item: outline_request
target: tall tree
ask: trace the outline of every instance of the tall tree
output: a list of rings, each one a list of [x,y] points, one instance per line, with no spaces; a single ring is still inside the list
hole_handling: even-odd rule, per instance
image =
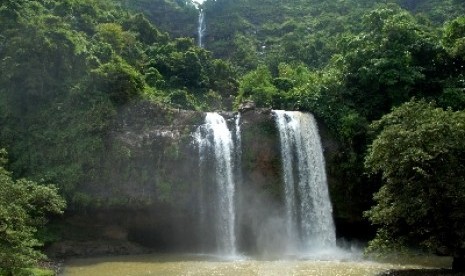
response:
[[[370,244],[371,249],[386,249],[401,245],[419,246],[454,256],[453,268],[465,271],[465,212],[465,111],[457,112],[435,108],[431,103],[411,101],[397,108],[372,125],[373,129],[379,133],[369,149],[365,162],[366,168],[373,173],[381,174],[384,186],[373,196],[377,204],[364,214],[379,227],[376,237]]]
[[[418,92],[414,90],[415,84],[424,79],[424,69],[414,58],[423,45],[430,43],[429,34],[426,28],[417,22],[411,14],[394,5],[380,8],[367,13],[363,18],[363,30],[346,41],[342,40],[343,50],[344,71],[346,72],[346,83],[348,100],[353,102],[355,108],[370,120],[378,119],[393,107],[407,101]],[[434,56],[428,58],[434,60]]]
[[[65,202],[58,194],[57,188],[51,185],[40,185],[34,182],[24,179],[14,180],[9,172],[5,169],[6,161],[6,151],[2,149],[0,151],[0,274],[7,273],[12,273],[17,270],[35,265],[38,260],[46,257],[37,249],[42,244],[36,237],[36,232],[39,227],[43,227],[46,223],[48,214],[61,214],[65,206]]]

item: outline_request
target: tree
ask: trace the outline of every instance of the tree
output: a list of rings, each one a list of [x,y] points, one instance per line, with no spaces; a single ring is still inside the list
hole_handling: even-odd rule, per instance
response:
[[[370,172],[381,174],[384,184],[374,197],[377,204],[365,213],[372,223],[378,225],[379,229],[375,238],[370,244],[370,249],[391,249],[401,245],[418,246],[454,256],[453,268],[465,270],[465,202],[465,111],[455,112],[438,108],[423,101],[418,102],[412,101],[399,107],[372,124],[372,128],[379,133],[371,145],[365,160],[365,166]]]
[[[445,25],[443,38],[442,41],[446,48],[454,58],[465,60],[465,16],[463,16],[455,19]]]
[[[134,99],[139,97],[143,90],[145,84],[141,74],[121,58],[116,58],[109,63],[101,65],[98,69],[93,71],[95,81],[99,89],[106,92],[113,103],[119,106],[123,105]]]
[[[424,80],[424,68],[418,64],[414,58],[417,52],[425,46],[419,46],[429,43],[430,34],[423,26],[419,24],[411,14],[394,5],[373,10],[363,17],[363,30],[357,35],[352,37],[345,42],[341,43],[344,47],[344,69],[346,73],[346,86],[349,92],[348,97],[360,113],[366,116],[369,120],[378,119],[393,107],[407,101],[413,96],[422,96],[414,88],[416,84]],[[422,59],[432,59],[435,57],[423,56]]]
[[[465,109],[465,73],[463,69],[465,65],[465,16],[456,18],[456,19],[446,23],[443,30],[442,44],[448,55],[444,55],[442,71],[444,82],[444,91],[438,102],[443,106],[449,107],[455,110],[461,110]]]
[[[35,265],[38,260],[45,256],[36,249],[42,244],[36,237],[37,228],[45,225],[47,221],[47,214],[60,214],[65,206],[65,202],[58,194],[57,188],[52,185],[41,185],[25,179],[13,180],[10,173],[4,167],[6,163],[6,152],[3,148],[0,152],[0,274],[5,273],[11,273],[16,270]]]
[[[256,102],[257,106],[262,107],[269,107],[273,106],[273,101],[279,91],[276,88],[272,83],[272,77],[270,72],[266,66],[260,65],[257,69],[248,73],[242,78],[240,82],[239,95],[236,100],[238,104],[242,101],[249,100]]]

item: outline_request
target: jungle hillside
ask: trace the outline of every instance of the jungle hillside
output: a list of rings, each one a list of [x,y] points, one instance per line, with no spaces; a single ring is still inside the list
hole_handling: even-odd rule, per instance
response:
[[[0,5],[0,198],[0,275],[15,275],[44,259],[43,249],[55,241],[63,239],[64,219],[70,214],[91,212],[96,209],[125,208],[126,199],[93,196],[114,186],[114,164],[108,164],[109,155],[113,160],[132,160],[128,151],[110,139],[129,109],[143,117],[147,109],[137,107],[151,105],[150,116],[171,125],[175,112],[239,111],[247,103],[263,109],[278,109],[312,112],[338,143],[338,151],[326,169],[339,180],[329,187],[335,216],[346,225],[370,225],[367,237],[351,236],[368,242],[367,252],[397,252],[407,247],[454,257],[454,269],[465,271],[465,121],[465,2],[458,0],[207,0],[200,4],[179,0],[1,0]],[[174,196],[184,188],[178,183],[165,181],[157,190],[168,192],[153,201],[174,205],[181,199]],[[198,43],[198,24],[199,8],[205,12],[205,31],[202,48]],[[179,151],[173,146],[168,154],[175,160]]]

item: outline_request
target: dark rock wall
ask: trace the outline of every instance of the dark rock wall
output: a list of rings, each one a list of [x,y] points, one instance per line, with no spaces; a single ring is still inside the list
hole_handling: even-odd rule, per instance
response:
[[[242,180],[238,185],[237,217],[238,223],[237,229],[239,249],[253,253],[274,252],[273,247],[280,245],[269,241],[271,240],[279,240],[279,237],[270,237],[278,232],[273,230],[283,225],[279,220],[282,216],[283,211],[282,184],[282,172],[280,159],[279,134],[270,110],[266,109],[245,110],[241,115],[242,145],[242,156],[241,160],[242,174]]]
[[[199,152],[193,134],[204,121],[205,114],[200,112],[162,109],[149,103],[139,103],[123,111],[108,136],[108,153],[102,160],[101,174],[96,182],[83,185],[80,192],[87,200],[86,205],[70,210],[62,223],[65,227],[64,241],[75,241],[74,246],[56,246],[55,253],[67,255],[65,248],[74,248],[91,241],[123,244],[129,242],[159,251],[211,251],[215,245],[211,216],[201,216],[201,206],[212,204],[215,178],[213,170],[202,172],[199,162]],[[267,242],[273,238],[267,229],[283,224],[278,221],[283,212],[283,199],[282,174],[278,132],[271,111],[267,109],[251,109],[241,112],[242,152],[240,158],[241,168],[236,168],[241,175],[236,188],[237,231],[239,250],[248,252],[269,251],[283,245]],[[337,153],[338,147],[324,126],[320,130],[326,158],[329,163]],[[141,252],[130,246],[121,245],[119,250],[93,250],[98,253],[124,253],[124,248],[129,248],[126,253]],[[223,113],[228,120],[231,130],[234,126],[234,113]],[[330,184],[338,180],[329,173],[328,178]]]

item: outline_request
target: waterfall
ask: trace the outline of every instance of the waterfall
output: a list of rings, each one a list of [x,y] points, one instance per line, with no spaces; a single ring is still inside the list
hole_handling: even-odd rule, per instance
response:
[[[205,17],[205,13],[203,9],[204,8],[197,8],[199,9],[198,26],[198,46],[202,48],[204,47],[203,40],[204,35],[206,28]]]
[[[234,142],[235,150],[235,159],[236,161],[234,162],[235,166],[235,170],[236,182],[238,183],[242,183],[243,179],[242,171],[240,162],[242,158],[242,141],[241,124],[240,126],[241,120],[241,115],[242,114],[238,113],[235,119],[235,138]]]
[[[207,113],[205,120],[205,124],[199,127],[195,135],[199,148],[200,161],[205,168],[205,163],[208,153],[214,156],[213,163],[215,174],[215,179],[216,185],[214,199],[210,200],[207,198],[202,199],[207,205],[213,202],[216,206],[212,208],[213,215],[211,216],[214,221],[209,222],[215,224],[216,243],[218,251],[221,255],[236,256],[236,236],[235,221],[236,217],[235,210],[235,192],[236,188],[234,176],[235,167],[234,162],[235,158],[233,136],[229,130],[225,119],[220,115],[216,113]]]
[[[311,114],[306,113],[274,110],[274,114],[279,133],[280,139],[284,184],[285,208],[287,218],[287,235],[291,245],[298,246],[303,252],[315,249],[335,247],[335,229],[332,217],[332,209],[327,186],[324,157],[322,151],[321,143],[315,119]]]
[[[199,127],[193,136],[194,140],[198,147],[199,159],[198,167],[199,171],[199,182],[197,186],[196,192],[197,200],[197,219],[198,217],[197,237],[200,242],[200,249],[204,252],[209,249],[207,247],[208,241],[205,234],[209,232],[209,209],[205,202],[207,202],[207,196],[208,192],[207,185],[204,184],[205,173],[207,165],[206,157],[208,153],[207,149],[209,145],[209,141],[204,138],[203,132],[201,127]]]
[[[292,125],[287,123],[283,111],[273,111],[277,118],[275,118],[278,128],[280,136],[281,151],[281,155],[283,171],[285,208],[286,212],[286,233],[289,241],[288,246],[289,246],[288,250],[293,251],[297,245],[296,228],[295,230],[297,215],[297,210],[294,183],[294,176],[292,164],[293,162],[293,151],[291,141],[294,137],[290,137],[293,127]]]

